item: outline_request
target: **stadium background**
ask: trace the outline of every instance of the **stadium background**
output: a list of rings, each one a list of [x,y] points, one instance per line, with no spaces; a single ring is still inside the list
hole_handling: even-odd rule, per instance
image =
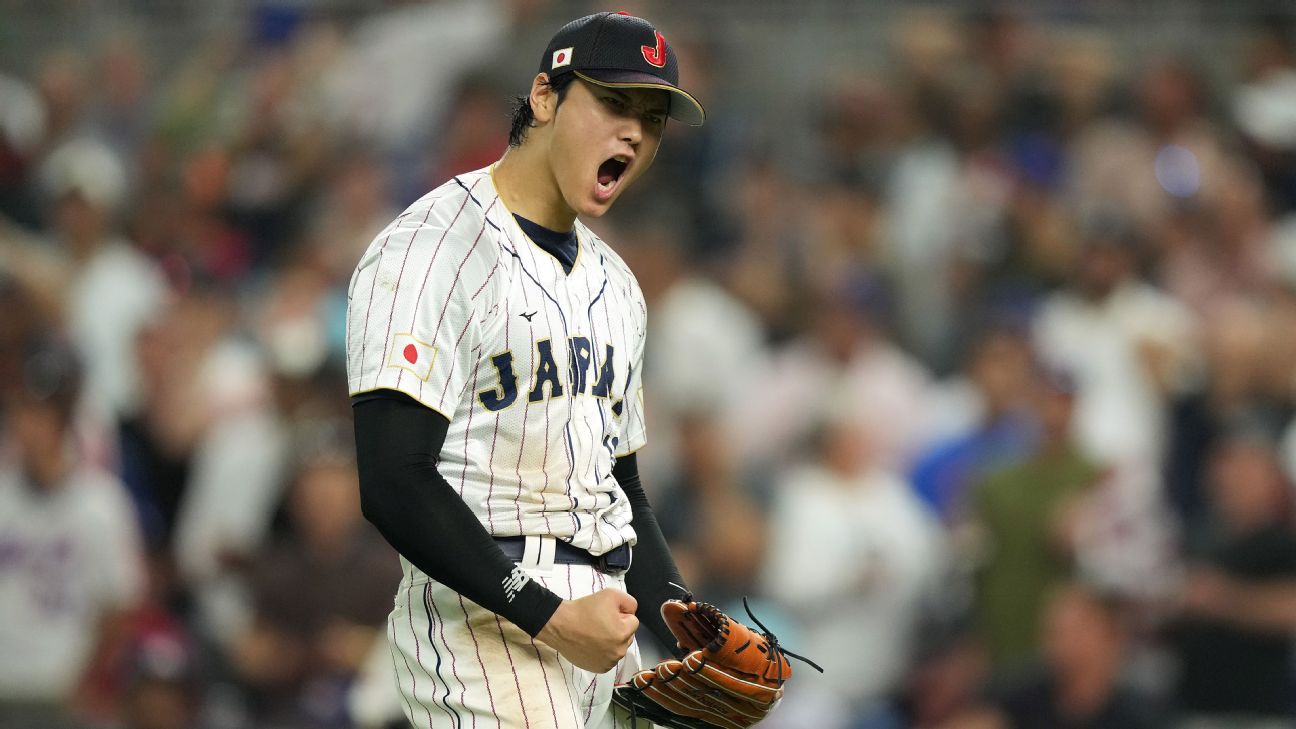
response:
[[[597,227],[638,274],[651,308],[645,482],[694,591],[733,610],[745,594],[785,643],[829,669],[799,675],[770,727],[1289,726],[1293,723],[1296,550],[1291,509],[1296,453],[1296,17],[1284,4],[1189,2],[898,3],[894,2],[622,2],[663,29],[683,59],[683,82],[709,109],[705,128],[671,127],[653,170]],[[122,493],[127,510],[10,495],[0,508],[0,726],[370,727],[400,721],[379,631],[395,581],[394,557],[358,516],[344,378],[342,317],[349,271],[368,241],[399,209],[447,176],[494,161],[505,145],[510,97],[524,90],[547,38],[565,19],[605,7],[560,0],[393,2],[104,2],[0,1],[0,386],[3,408],[0,487],[14,489],[68,459],[116,476],[87,485]],[[71,545],[94,544],[103,564],[37,563],[61,524]]]

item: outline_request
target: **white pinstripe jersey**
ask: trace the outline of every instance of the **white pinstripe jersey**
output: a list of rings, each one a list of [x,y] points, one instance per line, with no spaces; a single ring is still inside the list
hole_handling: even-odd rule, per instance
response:
[[[575,222],[580,252],[570,273],[524,234],[500,199],[487,168],[456,177],[418,200],[376,237],[358,265],[350,284],[347,341],[349,391],[354,394],[380,389],[399,390],[444,415],[450,422],[438,469],[493,536],[554,535],[598,555],[634,538],[629,504],[611,473],[615,458],[641,448],[645,441],[641,386],[646,309],[639,286],[623,260],[579,221]],[[421,574],[406,561],[407,580]]]

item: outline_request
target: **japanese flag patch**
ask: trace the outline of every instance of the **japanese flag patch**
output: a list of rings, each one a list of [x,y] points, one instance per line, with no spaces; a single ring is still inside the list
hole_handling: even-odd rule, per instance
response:
[[[407,370],[414,374],[420,381],[426,381],[430,376],[437,349],[432,345],[418,340],[406,333],[395,334],[393,344],[388,357],[388,366]]]

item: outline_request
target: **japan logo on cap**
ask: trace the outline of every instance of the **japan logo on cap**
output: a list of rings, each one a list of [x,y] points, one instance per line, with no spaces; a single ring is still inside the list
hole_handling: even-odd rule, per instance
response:
[[[570,65],[573,51],[572,46],[567,48],[559,49],[553,52],[551,68],[555,69],[564,66]]]

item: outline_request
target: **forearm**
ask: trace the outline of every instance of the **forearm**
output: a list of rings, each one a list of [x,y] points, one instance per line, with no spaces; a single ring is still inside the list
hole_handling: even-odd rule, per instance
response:
[[[129,628],[129,612],[123,609],[111,609],[99,618],[97,635],[79,680],[74,700],[78,709],[95,714],[113,710],[117,700],[113,688]]]
[[[1286,634],[1296,634],[1296,580],[1270,584],[1251,584],[1241,583],[1233,585],[1231,599],[1224,604],[1225,617],[1240,626],[1259,631]]]
[[[535,637],[563,600],[534,580],[525,580],[520,588],[508,589],[517,574],[515,564],[505,556],[483,525],[439,472],[436,465],[448,424],[445,418],[403,395],[356,401],[354,409],[362,511],[396,550],[424,573],[480,605],[508,619]]]
[[[661,604],[670,599],[678,599],[684,597],[684,584],[639,478],[636,457],[632,454],[618,460],[613,473],[632,507],[632,522],[637,538],[632,565],[626,576],[627,591],[639,601],[636,615],[666,649],[675,650],[675,640],[660,613]]]

